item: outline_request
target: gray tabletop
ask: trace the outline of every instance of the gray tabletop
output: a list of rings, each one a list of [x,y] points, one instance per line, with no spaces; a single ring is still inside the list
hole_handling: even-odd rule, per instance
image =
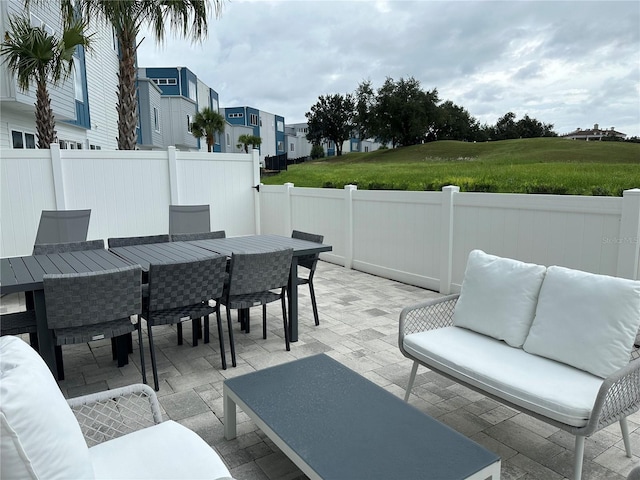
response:
[[[323,479],[385,479],[436,479],[440,480],[465,478],[497,462],[500,457],[415,408],[324,354],[320,354],[230,379],[224,381],[225,386],[230,389],[298,455]]]
[[[294,257],[296,257],[329,251],[333,250],[330,245],[316,243],[284,236],[272,235],[251,235],[247,236],[232,237],[217,239],[201,240],[186,242],[187,243],[229,256],[233,253],[261,253],[277,249],[289,248],[293,248]]]

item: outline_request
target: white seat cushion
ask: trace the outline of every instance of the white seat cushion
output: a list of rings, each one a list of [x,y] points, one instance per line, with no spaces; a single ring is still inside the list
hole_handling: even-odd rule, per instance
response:
[[[469,255],[460,295],[454,311],[453,324],[502,340],[515,347],[522,347],[534,317],[538,295],[545,275],[546,267],[487,254],[480,250],[474,250]]]
[[[6,479],[93,479],[93,474],[87,446],[78,423],[47,366],[37,352],[18,337],[6,336],[0,338],[0,419],[1,423],[0,440],[0,478]]]
[[[591,414],[595,399],[603,380],[584,371],[541,357],[530,354],[487,336],[454,326],[409,335],[404,338],[404,347],[411,354],[425,363],[454,377],[524,408],[566,424],[578,427],[586,425]]]
[[[523,348],[528,352],[556,360],[605,378],[628,364],[632,347],[640,324],[640,281],[594,274],[552,265],[548,270],[540,292],[535,318]]]
[[[123,479],[153,479],[157,480],[170,479],[207,479],[211,480],[230,477],[230,472],[215,451],[200,437],[196,433],[173,421],[167,421],[91,447],[89,453],[92,461],[96,479],[114,480]]]

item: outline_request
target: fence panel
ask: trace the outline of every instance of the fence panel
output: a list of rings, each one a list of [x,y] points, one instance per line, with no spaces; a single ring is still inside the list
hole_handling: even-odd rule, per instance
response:
[[[1,209],[0,256],[5,257],[31,254],[41,210],[90,208],[92,210],[88,238],[95,239],[122,236],[150,235],[168,232],[168,205],[173,204],[207,204],[211,206],[212,228],[226,230],[229,235],[255,234],[257,213],[254,185],[258,169],[258,155],[177,152],[172,147],[167,151],[108,151],[62,150],[53,145],[52,150],[2,150],[0,164],[2,202]]]

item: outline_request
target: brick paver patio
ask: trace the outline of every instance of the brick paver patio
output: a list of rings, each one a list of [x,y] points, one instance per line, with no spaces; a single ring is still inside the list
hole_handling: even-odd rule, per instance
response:
[[[401,307],[438,295],[437,293],[344,268],[320,261],[315,279],[320,315],[320,326],[315,327],[307,287],[301,286],[299,341],[293,344],[289,353],[285,351],[279,303],[268,306],[268,340],[262,340],[261,311],[256,308],[252,313],[253,327],[250,334],[242,334],[237,326],[235,333],[238,367],[222,370],[214,320],[211,325],[211,343],[192,347],[190,324],[185,324],[184,346],[177,346],[175,326],[154,327],[160,379],[159,399],[165,416],[193,429],[220,453],[237,480],[278,480],[306,478],[241,411],[238,415],[238,437],[232,441],[225,440],[223,434],[222,383],[224,379],[310,355],[323,352],[363,375],[385,389],[402,398],[412,363],[402,356],[397,346],[397,325]],[[420,368],[410,403],[498,454],[502,457],[502,478],[554,480],[572,476],[574,438],[562,431],[502,405],[425,369]],[[66,377],[60,384],[65,396],[71,397],[141,381],[136,339],[129,365],[119,369],[112,360],[110,341],[67,347],[63,349]],[[614,424],[586,440],[583,479],[623,480],[631,469],[640,462],[640,414],[634,414],[629,419],[634,457],[629,460],[625,455],[619,425]],[[2,309],[16,308],[5,300]],[[152,379],[148,361],[148,377]]]

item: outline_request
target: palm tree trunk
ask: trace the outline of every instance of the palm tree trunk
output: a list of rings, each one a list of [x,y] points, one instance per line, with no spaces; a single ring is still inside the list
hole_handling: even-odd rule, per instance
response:
[[[135,35],[132,41],[129,41],[128,37],[125,33],[120,46],[121,54],[119,65],[119,81],[117,110],[118,114],[118,148],[121,150],[135,150],[137,141],[137,98],[136,94],[135,41]]]
[[[51,102],[45,81],[37,81],[35,113],[38,141],[38,148],[43,149],[48,149],[55,139],[55,124],[53,111],[51,107]]]

